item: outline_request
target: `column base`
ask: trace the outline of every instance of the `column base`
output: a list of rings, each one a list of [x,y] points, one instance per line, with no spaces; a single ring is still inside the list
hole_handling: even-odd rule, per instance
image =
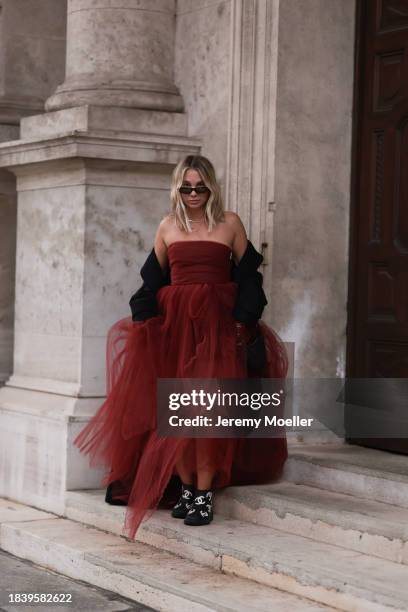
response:
[[[143,82],[129,82],[123,81],[93,84],[88,83],[66,82],[58,87],[55,93],[46,100],[45,111],[51,111],[86,105],[128,107],[137,109],[166,111],[180,113],[184,111],[183,100],[176,87],[166,84]]]
[[[41,98],[33,96],[0,96],[0,124],[14,125],[18,126],[22,117],[31,115],[43,112],[44,108],[44,102]]]
[[[187,115],[183,113],[178,113],[163,111],[156,111],[132,108],[126,108],[115,106],[100,106],[89,104],[65,109],[22,118],[20,134],[20,139],[40,139],[57,136],[65,133],[102,132],[109,133],[117,138],[123,136],[128,137],[134,134],[157,134],[165,136],[187,137]]]
[[[0,417],[2,425],[0,429],[0,497],[6,497],[45,510],[62,514],[65,506],[65,495],[67,490],[100,488],[101,481],[108,468],[90,469],[87,457],[81,454],[72,442],[99,405],[103,402],[103,398],[84,399],[9,387],[5,385],[0,390]]]

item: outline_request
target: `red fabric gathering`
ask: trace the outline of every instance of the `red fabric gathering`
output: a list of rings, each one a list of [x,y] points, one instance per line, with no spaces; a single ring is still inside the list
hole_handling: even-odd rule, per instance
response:
[[[147,520],[158,506],[169,507],[175,503],[179,494],[175,465],[183,452],[193,473],[197,473],[196,448],[199,443],[204,448],[208,463],[215,471],[213,489],[219,489],[227,486],[268,483],[280,477],[288,454],[286,438],[159,438],[156,428],[156,378],[244,378],[250,376],[246,367],[245,347],[239,342],[236,320],[231,316],[237,293],[237,284],[231,281],[231,251],[227,245],[209,241],[179,241],[169,246],[168,253],[172,283],[163,287],[157,293],[159,315],[142,322],[133,322],[130,316],[117,321],[108,332],[106,354],[106,400],[73,442],[82,452],[89,455],[90,466],[108,468],[100,486],[116,483],[115,497],[127,501],[124,534],[133,539],[142,520]],[[260,329],[266,343],[267,363],[257,377],[286,378],[289,360],[284,345],[274,330],[260,320]]]

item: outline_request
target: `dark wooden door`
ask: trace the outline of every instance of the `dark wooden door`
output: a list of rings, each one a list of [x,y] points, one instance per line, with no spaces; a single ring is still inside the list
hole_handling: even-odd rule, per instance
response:
[[[358,0],[357,9],[354,119],[351,236],[348,326],[347,374],[351,377],[372,378],[408,378],[408,0]],[[351,442],[408,454],[408,438],[372,439],[345,438]]]

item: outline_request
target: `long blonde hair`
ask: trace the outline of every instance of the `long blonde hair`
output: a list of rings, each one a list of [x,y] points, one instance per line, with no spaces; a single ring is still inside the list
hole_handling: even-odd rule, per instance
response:
[[[222,199],[220,187],[217,181],[214,168],[212,164],[206,157],[199,155],[189,155],[179,162],[172,173],[171,190],[170,198],[171,200],[171,214],[174,218],[178,228],[187,232],[193,231],[188,219],[187,211],[180,194],[178,190],[183,182],[185,172],[189,169],[193,169],[199,172],[204,183],[211,192],[205,206],[205,211],[204,215],[210,232],[216,224],[224,219],[224,207]]]

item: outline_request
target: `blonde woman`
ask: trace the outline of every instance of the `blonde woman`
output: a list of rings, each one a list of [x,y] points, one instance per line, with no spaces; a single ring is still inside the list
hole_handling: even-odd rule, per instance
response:
[[[187,156],[174,168],[171,187],[171,211],[159,222],[153,247],[141,270],[143,284],[130,300],[132,316],[116,322],[109,331],[107,345],[107,398],[96,414],[74,441],[81,451],[89,454],[93,466],[105,465],[110,469],[102,484],[107,486],[106,501],[111,504],[128,505],[124,528],[127,536],[133,538],[142,520],[146,520],[159,505],[171,509],[172,516],[190,526],[208,525],[213,519],[213,491],[230,485],[261,484],[280,477],[287,454],[286,438],[201,438],[159,437],[157,433],[156,404],[156,384],[158,378],[231,378],[260,377],[285,378],[288,366],[286,350],[277,334],[260,320],[266,301],[262,286],[262,276],[258,270],[263,258],[248,239],[243,225],[237,213],[225,211],[213,164],[204,156]]]

